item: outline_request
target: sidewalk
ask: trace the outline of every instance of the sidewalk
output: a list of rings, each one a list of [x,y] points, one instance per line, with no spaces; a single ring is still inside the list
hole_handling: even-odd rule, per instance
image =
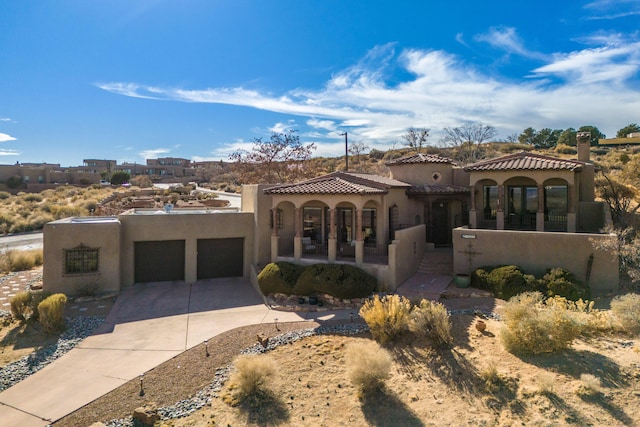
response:
[[[207,339],[234,328],[254,324],[281,322],[310,320],[321,321],[349,318],[349,310],[320,312],[287,312],[273,311],[264,305],[262,298],[247,280],[238,278],[203,281],[192,284],[166,282],[137,285],[123,290],[103,326],[74,349],[50,365],[0,394],[0,419],[3,425],[30,427],[46,426],[156,366]]]

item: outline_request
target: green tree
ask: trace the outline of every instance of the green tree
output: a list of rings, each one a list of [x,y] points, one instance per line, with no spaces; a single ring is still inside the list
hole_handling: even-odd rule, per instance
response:
[[[537,133],[537,132],[534,128],[530,127],[525,129],[524,129],[522,133],[518,136],[518,142],[522,144],[533,145],[535,144],[535,140]]]
[[[560,144],[570,146],[575,146],[577,145],[576,136],[577,131],[573,128],[567,128],[566,130],[562,131],[558,137],[557,144],[559,145]]]
[[[599,138],[600,139],[605,139],[606,135],[601,132],[600,131],[597,127],[588,125],[589,126],[583,126],[578,129],[578,132],[590,132],[591,134],[591,139],[590,146],[594,146],[598,145]]]
[[[310,171],[305,169],[304,162],[310,159],[312,152],[316,149],[315,143],[303,144],[293,129],[283,133],[273,132],[269,140],[265,142],[262,137],[253,139],[253,147],[249,150],[238,150],[230,155],[230,159],[234,161],[242,183],[279,183],[292,182],[302,177],[307,176]]]
[[[631,123],[617,131],[616,136],[616,138],[626,138],[628,134],[632,133],[636,133],[640,132],[640,125],[639,125],[635,123]]]
[[[419,154],[421,152],[422,148],[426,143],[426,141],[429,136],[430,128],[416,128],[412,126],[407,131],[402,137],[406,141],[405,145],[416,150]]]
[[[130,177],[129,173],[121,171],[120,172],[116,172],[112,175],[111,180],[111,184],[116,185],[120,185],[129,181]]]

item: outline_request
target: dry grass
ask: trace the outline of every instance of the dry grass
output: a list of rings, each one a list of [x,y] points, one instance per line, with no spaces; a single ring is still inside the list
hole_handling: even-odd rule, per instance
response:
[[[347,349],[346,353],[347,373],[352,384],[364,392],[368,392],[373,390],[382,388],[385,380],[389,378],[392,365],[392,359],[388,351],[382,348],[376,342],[363,342],[352,343]]]
[[[613,299],[611,303],[611,312],[618,323],[618,327],[622,330],[635,334],[640,334],[640,295],[636,294],[625,294],[627,295],[618,296]]]
[[[411,314],[412,326],[412,332],[424,335],[438,345],[448,345],[453,342],[453,338],[451,334],[451,328],[450,317],[445,306],[441,303],[423,299],[418,306],[414,307]]]
[[[223,399],[229,403],[236,405],[243,400],[258,393],[268,391],[277,372],[277,366],[275,361],[270,355],[241,355],[236,358],[234,362],[234,371],[226,385],[223,395]]]
[[[371,299],[366,301],[359,311],[360,315],[368,325],[375,340],[382,344],[392,341],[400,336],[408,330],[411,319],[410,315],[412,307],[410,302],[407,298],[396,295],[387,295],[380,298],[377,294]]]
[[[428,338],[412,336],[410,341],[387,346],[392,354],[392,364],[383,388],[364,393],[350,381],[348,351],[355,344],[376,345],[369,334],[358,336],[323,335],[310,337],[292,344],[279,347],[268,354],[275,359],[280,374],[271,381],[271,391],[232,406],[222,398],[214,398],[210,405],[186,418],[161,422],[160,425],[176,427],[214,425],[251,426],[317,426],[352,425],[356,426],[493,425],[633,425],[640,422],[640,401],[636,393],[640,386],[640,372],[637,367],[638,354],[624,337],[609,336],[606,340],[575,341],[571,349],[559,354],[543,354],[521,358],[505,351],[498,336],[475,333],[473,316],[456,315],[451,318],[453,342],[451,348],[434,348]],[[80,414],[55,422],[54,426],[86,426],[97,420],[105,421],[131,413],[134,407],[150,402],[166,405],[192,395],[198,387],[187,387],[192,380],[204,382],[212,378],[215,364],[225,365],[215,352],[208,358],[203,357],[204,349],[199,346],[145,375],[146,397],[137,396],[138,384],[135,380],[82,409]],[[223,342],[209,345],[226,353],[246,338],[245,346],[255,343],[256,329],[234,331]],[[583,373],[589,373],[601,379],[601,393],[592,399],[576,394]],[[498,331],[501,323],[487,318],[488,331]],[[494,385],[487,389],[487,379]],[[109,417],[108,407],[114,408]],[[228,364],[234,356],[229,353]]]
[[[6,251],[5,253],[0,254],[0,272],[13,272],[30,270],[43,264],[43,253],[42,249],[34,250],[27,250],[23,251],[13,250]]]

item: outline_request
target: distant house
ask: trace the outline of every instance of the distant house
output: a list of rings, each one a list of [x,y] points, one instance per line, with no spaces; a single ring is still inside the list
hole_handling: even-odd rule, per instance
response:
[[[640,133],[630,133],[626,135],[626,137],[621,138],[617,138],[599,139],[598,144],[599,146],[612,147],[622,147],[627,146],[640,145]]]
[[[610,219],[606,204],[594,201],[594,167],[589,158],[589,133],[578,135],[578,160],[567,160],[527,153],[518,153],[462,167],[446,157],[418,154],[388,162],[392,177],[350,172],[335,172],[294,184],[243,186],[241,210],[224,213],[212,210],[156,210],[134,209],[116,217],[64,219],[46,224],[44,230],[44,287],[48,290],[73,294],[89,283],[104,291],[114,291],[143,282],[166,281],[190,282],[215,277],[240,276],[255,279],[256,266],[280,260],[302,263],[352,263],[376,276],[381,286],[393,290],[416,272],[425,252],[437,246],[451,246],[455,257],[452,274],[466,274],[483,265],[518,264],[530,273],[542,274],[546,268],[563,267],[590,283],[594,293],[605,293],[618,287],[617,259],[594,248],[594,240],[615,238],[599,231]]]

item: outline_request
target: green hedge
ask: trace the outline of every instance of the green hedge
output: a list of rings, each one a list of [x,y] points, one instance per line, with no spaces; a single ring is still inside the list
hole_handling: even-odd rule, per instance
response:
[[[532,275],[526,274],[520,267],[512,265],[504,266],[487,266],[479,268],[472,273],[472,286],[492,292],[496,297],[507,300],[516,295],[526,292],[539,291],[548,297],[559,296],[575,301],[579,299],[587,300],[590,296],[590,290],[588,286],[580,281],[570,272],[561,268],[548,269],[545,275],[538,280]]]
[[[344,264],[316,264],[305,267],[285,262],[270,263],[258,274],[258,283],[263,294],[267,295],[277,293],[306,296],[321,294],[328,294],[341,299],[361,298],[371,295],[376,288],[377,282],[375,278],[357,267]]]

